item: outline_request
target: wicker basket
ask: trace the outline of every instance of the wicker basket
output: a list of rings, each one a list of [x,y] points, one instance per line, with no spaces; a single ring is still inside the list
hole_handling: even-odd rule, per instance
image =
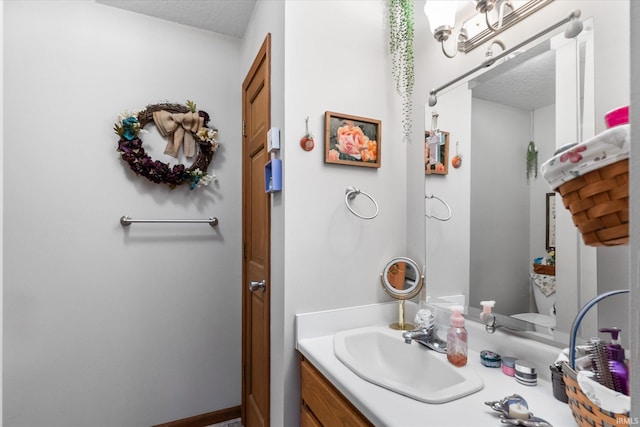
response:
[[[539,274],[554,276],[555,276],[555,265],[551,265],[533,264],[533,269],[534,273]]]
[[[602,409],[594,404],[582,391],[577,381],[577,374],[566,361],[562,366],[563,376],[566,386],[566,391],[568,398],[568,402],[577,425],[581,427],[592,427],[596,426],[600,427],[617,426],[629,426],[629,416],[626,414],[616,414]]]
[[[628,244],[629,238],[629,213],[628,158],[577,177],[559,186],[556,190],[562,197],[564,206],[571,212],[574,224],[578,227],[582,235],[584,243],[589,246],[611,246]]]

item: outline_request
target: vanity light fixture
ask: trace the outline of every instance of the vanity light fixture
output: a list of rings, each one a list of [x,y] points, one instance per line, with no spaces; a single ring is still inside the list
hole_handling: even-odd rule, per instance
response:
[[[563,34],[567,38],[574,38],[580,34],[583,29],[583,25],[579,18],[581,15],[581,11],[576,9],[569,14],[568,16],[511,48],[503,51],[495,57],[491,55],[487,55],[487,57],[482,63],[443,85],[437,88],[431,90],[428,101],[428,104],[431,108],[437,104],[437,94],[441,91],[469,76],[483,68],[491,66],[497,61],[507,56],[535,40],[565,24],[568,24]],[[488,49],[491,51],[492,45]]]
[[[453,58],[463,48],[464,44],[467,40],[467,32],[463,27],[459,32],[457,38],[457,47],[453,54],[449,54],[446,50],[444,44],[448,39],[452,33],[455,23],[457,10],[461,2],[457,1],[437,0],[427,0],[424,7],[424,11],[428,19],[431,31],[434,37],[441,45],[443,54],[449,58]]]
[[[530,0],[526,1],[510,0],[475,0],[471,2],[475,5],[476,14],[464,20],[457,33],[455,50],[451,54],[446,50],[445,43],[452,34],[455,26],[457,11],[464,7],[469,1],[433,0],[427,0],[424,7],[424,11],[428,19],[431,31],[436,41],[441,44],[443,54],[449,58],[455,57],[458,52],[467,53],[495,36],[501,32],[513,26],[554,0]],[[491,16],[495,16],[497,10],[497,19],[495,23],[491,23]]]

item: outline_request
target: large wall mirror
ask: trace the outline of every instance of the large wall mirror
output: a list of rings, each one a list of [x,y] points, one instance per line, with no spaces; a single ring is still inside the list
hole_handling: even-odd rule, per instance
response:
[[[450,133],[450,140],[459,148],[465,160],[459,169],[450,169],[447,176],[425,176],[425,194],[433,194],[445,200],[451,208],[452,216],[448,222],[426,219],[426,282],[432,296],[442,297],[464,295],[470,313],[475,313],[483,300],[496,300],[495,311],[528,326],[535,334],[556,342],[566,344],[573,319],[582,305],[597,294],[599,270],[614,268],[606,265],[607,254],[599,256],[599,250],[584,245],[558,195],[556,200],[549,200],[551,190],[545,180],[533,170],[527,173],[527,151],[532,140],[537,152],[538,166],[551,157],[558,147],[586,139],[595,134],[594,93],[594,38],[597,31],[591,18],[583,21],[584,29],[576,39],[565,39],[562,33],[563,28],[544,36],[493,66],[480,71],[439,94],[435,107],[425,106],[425,131],[430,131],[432,113],[439,114],[439,128]],[[535,276],[532,266],[533,259],[547,256],[549,241],[554,241],[557,261],[555,275]],[[597,332],[597,313],[582,327],[584,336],[595,336]],[[425,212],[437,216],[438,206],[426,199]]]

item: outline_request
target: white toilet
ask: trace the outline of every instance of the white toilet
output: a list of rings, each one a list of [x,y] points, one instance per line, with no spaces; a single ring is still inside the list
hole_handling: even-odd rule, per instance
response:
[[[537,332],[548,334],[552,335],[556,324],[555,311],[556,309],[555,304],[556,300],[555,285],[555,276],[532,274],[530,281],[534,296],[537,312],[531,313],[521,313],[512,315],[512,317],[535,324],[535,328]]]

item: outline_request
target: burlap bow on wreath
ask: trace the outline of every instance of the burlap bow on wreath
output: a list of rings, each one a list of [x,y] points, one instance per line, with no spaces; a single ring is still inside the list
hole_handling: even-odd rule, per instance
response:
[[[166,137],[169,136],[169,140],[165,149],[164,153],[178,159],[178,154],[181,146],[183,145],[184,155],[189,158],[195,154],[195,140],[192,133],[198,132],[204,125],[204,118],[199,116],[198,113],[193,112],[183,113],[173,113],[163,110],[153,112],[153,120],[161,135]]]

